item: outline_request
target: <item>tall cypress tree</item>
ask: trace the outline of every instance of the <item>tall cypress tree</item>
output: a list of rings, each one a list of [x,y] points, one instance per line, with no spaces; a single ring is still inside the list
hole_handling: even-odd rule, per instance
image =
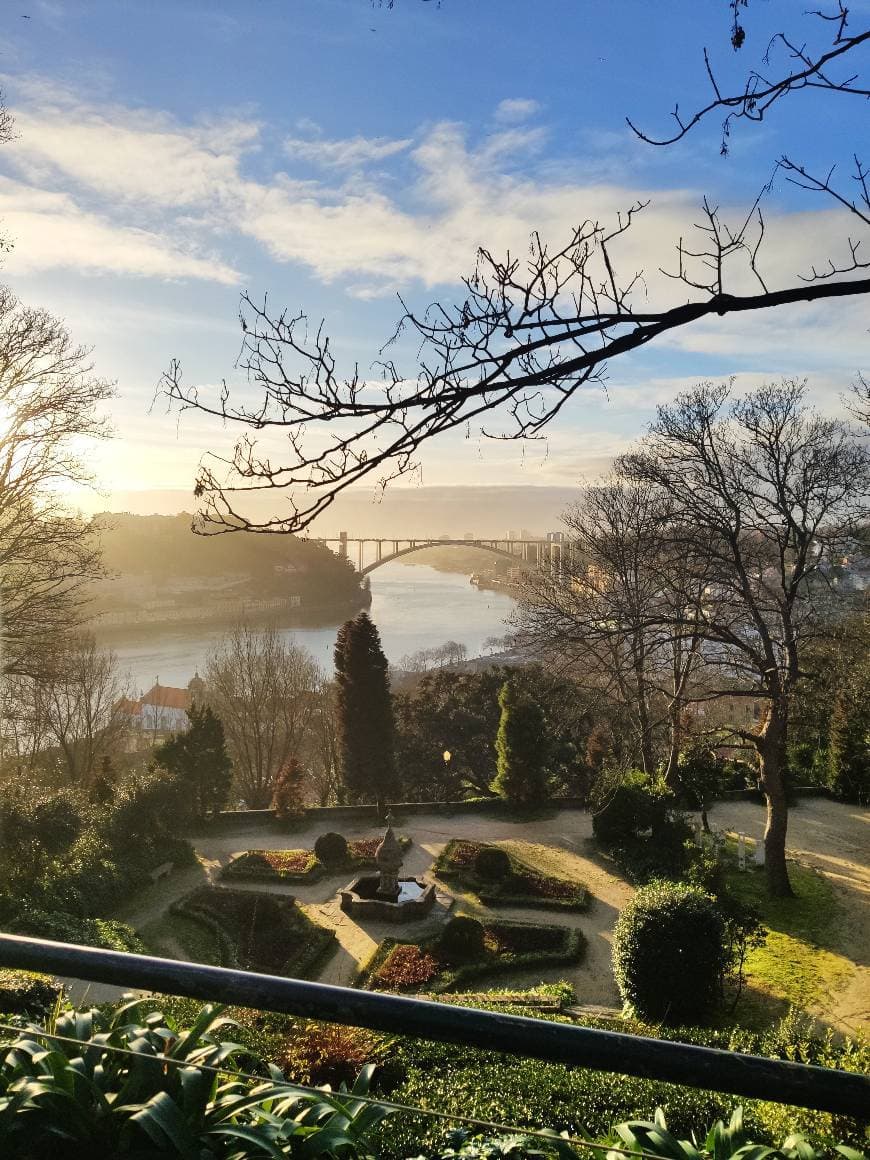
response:
[[[828,758],[828,784],[835,796],[845,800],[861,802],[870,799],[870,708],[867,700],[870,689],[866,681],[857,688],[843,688],[839,690],[830,716]]]
[[[518,805],[532,806],[542,804],[549,795],[549,779],[546,771],[547,751],[545,720],[542,709],[534,700],[517,692],[512,683],[507,680],[500,690],[499,703],[501,714],[495,745],[497,757],[497,773],[491,788],[503,798]]]
[[[384,815],[386,802],[397,797],[399,787],[394,754],[394,726],[387,660],[383,652],[377,628],[364,611],[339,628],[334,652],[342,779],[353,797],[363,800],[376,800],[380,815]]]

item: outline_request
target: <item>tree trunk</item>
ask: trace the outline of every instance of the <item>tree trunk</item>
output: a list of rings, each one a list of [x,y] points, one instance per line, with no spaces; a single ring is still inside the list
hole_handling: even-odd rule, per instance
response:
[[[786,863],[785,845],[788,819],[788,811],[784,780],[787,756],[787,713],[775,705],[771,709],[765,727],[756,744],[761,764],[761,785],[766,798],[767,818],[764,837],[765,859],[768,893],[773,897],[788,897],[793,896]]]
[[[678,762],[682,741],[681,716],[681,703],[676,697],[669,708],[669,748],[663,776],[666,785],[672,790],[676,789],[678,782]]]

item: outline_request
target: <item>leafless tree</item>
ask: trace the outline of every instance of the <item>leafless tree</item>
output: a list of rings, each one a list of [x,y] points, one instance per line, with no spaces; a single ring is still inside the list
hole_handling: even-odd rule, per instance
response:
[[[527,648],[541,652],[549,662],[570,672],[579,685],[611,698],[626,709],[636,736],[640,765],[652,774],[663,754],[658,738],[666,731],[665,779],[673,779],[681,743],[681,729],[692,676],[699,666],[699,632],[692,613],[707,582],[703,554],[690,561],[684,551],[673,551],[670,536],[670,509],[657,486],[612,478],[583,490],[580,500],[565,514],[566,539],[560,568],[530,573],[525,580],[515,621]]]
[[[24,775],[45,764],[49,756],[62,781],[70,785],[87,786],[99,770],[103,757],[112,756],[127,734],[129,723],[120,706],[127,691],[126,681],[119,675],[115,653],[100,648],[91,633],[70,634],[54,643],[49,662],[36,678],[21,675],[8,678],[3,697],[3,747],[6,767]]]
[[[160,387],[171,404],[220,417],[243,432],[230,456],[204,459],[197,478],[200,530],[300,531],[308,526],[346,487],[366,479],[384,484],[416,467],[419,449],[429,440],[456,429],[504,438],[538,438],[582,387],[601,378],[608,362],[701,320],[868,293],[870,261],[860,248],[870,220],[870,195],[863,163],[856,155],[853,188],[840,187],[833,170],[813,175],[798,158],[782,157],[776,164],[775,175],[824,197],[852,224],[853,234],[844,227],[842,253],[829,256],[821,267],[812,257],[783,284],[774,285],[764,263],[764,202],[773,180],[766,180],[755,202],[733,221],[726,220],[713,197],[703,201],[698,222],[660,262],[674,292],[647,302],[645,273],[628,264],[623,252],[647,203],[639,202],[613,214],[610,221],[586,220],[557,241],[533,235],[527,256],[497,255],[483,247],[457,301],[436,302],[423,312],[407,308],[396,331],[417,340],[419,363],[409,374],[383,354],[368,377],[356,367],[341,369],[323,324],[311,328],[304,313],[277,312],[245,295],[241,303],[242,347],[238,365],[262,395],[253,405],[234,404],[226,384],[217,398],[203,397],[184,382],[178,362],[171,364]],[[690,117],[676,113],[676,130],[657,139],[636,129],[645,140],[668,144],[721,111],[725,145],[736,121],[759,122],[780,102],[802,92],[824,97],[867,98],[870,88],[862,78],[862,56],[870,30],[850,26],[851,15],[841,0],[826,9],[794,17],[809,22],[811,37],[782,31],[736,93],[723,92],[707,53],[712,100]],[[252,493],[289,493],[289,511],[265,518],[247,505]],[[262,431],[287,435],[286,451],[267,455],[256,438]],[[741,0],[733,0],[732,44],[741,48],[746,38],[740,19]]]
[[[0,611],[2,615],[2,666],[4,672],[36,674],[56,639],[75,625],[88,583],[101,572],[96,524],[72,514],[63,500],[63,487],[92,484],[93,475],[81,456],[81,440],[107,438],[110,428],[98,408],[115,393],[111,383],[93,376],[88,350],[75,345],[63,324],[47,312],[23,306],[7,288],[0,288]]]
[[[702,385],[661,409],[638,449],[619,460],[617,470],[626,479],[659,490],[671,516],[667,532],[671,549],[691,560],[704,553],[711,578],[692,616],[700,634],[707,696],[750,697],[767,706],[757,728],[733,726],[731,731],[756,750],[767,807],[765,843],[769,890],[776,896],[791,893],[784,852],[788,817],[784,785],[790,709],[807,642],[813,639],[832,608],[831,568],[866,514],[870,482],[870,452],[844,421],[820,416],[805,406],[805,384],[784,381],[733,400],[728,385]],[[674,623],[685,624],[685,609]]]
[[[312,711],[313,698],[321,676],[313,658],[303,647],[284,639],[274,627],[255,630],[246,624],[240,624],[227,634],[209,658],[205,675],[206,691],[205,698],[222,720],[234,768],[237,789],[251,808],[267,808],[271,800],[276,775],[290,757],[300,752]]]
[[[312,696],[304,749],[310,784],[316,796],[319,805],[324,806],[338,803],[343,787],[340,776],[340,755],[336,699],[334,683],[321,677],[317,687]]]

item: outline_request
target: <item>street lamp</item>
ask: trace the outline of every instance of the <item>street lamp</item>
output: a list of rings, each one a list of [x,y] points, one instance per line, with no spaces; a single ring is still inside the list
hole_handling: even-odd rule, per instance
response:
[[[442,756],[444,761],[445,765],[449,764],[452,758],[451,750],[445,749]]]

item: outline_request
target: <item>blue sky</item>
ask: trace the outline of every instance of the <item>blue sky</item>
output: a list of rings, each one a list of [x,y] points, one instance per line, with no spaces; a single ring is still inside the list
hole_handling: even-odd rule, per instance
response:
[[[738,126],[729,158],[720,158],[717,118],[676,147],[661,151],[634,140],[623,120],[627,114],[650,130],[665,129],[675,101],[688,110],[706,97],[701,50],[707,44],[726,84],[757,59],[773,30],[800,17],[794,0],[754,0],[745,16],[749,42],[740,55],[729,50],[726,0],[449,0],[399,0],[391,12],[361,0],[113,0],[89,3],[20,0],[8,13],[0,39],[0,74],[20,137],[0,150],[0,219],[16,244],[2,273],[20,297],[64,316],[78,340],[93,345],[97,371],[118,381],[115,440],[93,458],[107,491],[189,487],[202,451],[227,449],[230,435],[215,423],[148,412],[156,381],[171,357],[181,357],[189,380],[208,385],[229,372],[239,343],[236,316],[240,288],[325,320],[341,357],[368,367],[397,317],[396,292],[416,305],[458,294],[458,276],[472,267],[476,244],[517,250],[535,227],[556,239],[584,217],[609,217],[641,196],[652,201],[625,262],[650,269],[649,295],[663,293],[655,274],[705,193],[736,212],[751,201],[783,151],[820,170],[836,162],[845,170],[864,128],[865,107],[827,98],[797,98],[760,127]],[[782,374],[810,376],[819,404],[832,407],[865,359],[867,318],[860,303],[843,302],[704,324],[611,369],[608,394],[592,388],[578,397],[543,446],[455,439],[426,451],[423,478],[426,483],[566,484],[597,471],[643,428],[654,404],[700,378],[738,374],[744,383]],[[841,245],[843,221],[822,202],[782,185],[768,199],[769,267],[781,283]],[[869,8],[853,2],[856,21]]]

